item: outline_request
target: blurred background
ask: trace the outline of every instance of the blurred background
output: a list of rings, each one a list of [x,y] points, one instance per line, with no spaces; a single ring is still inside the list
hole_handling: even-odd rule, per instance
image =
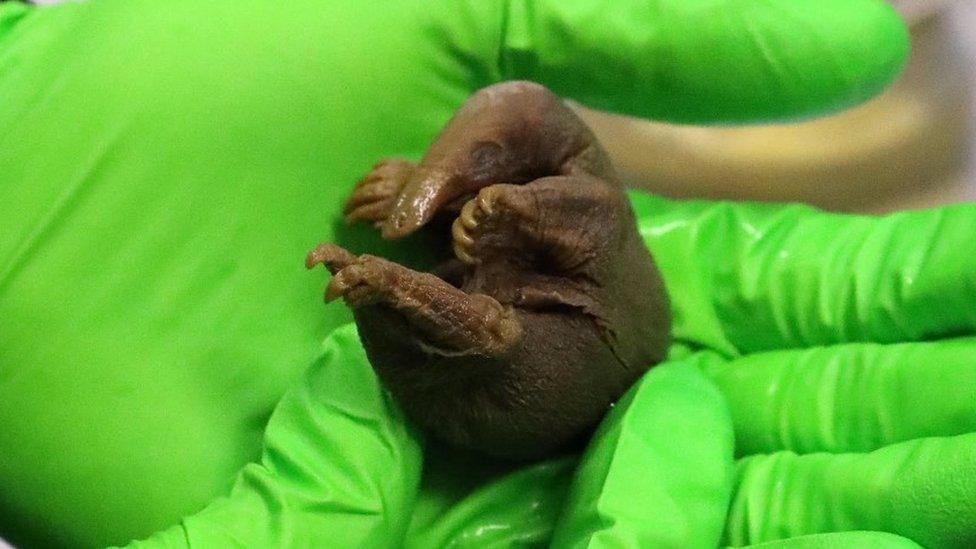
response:
[[[892,2],[910,24],[913,48],[905,73],[887,92],[864,105],[835,115],[799,123],[712,128],[659,124],[579,109],[612,156],[622,177],[630,184],[672,197],[702,197],[806,202],[837,211],[880,212],[976,199],[976,99],[976,3],[965,0],[907,0]]]

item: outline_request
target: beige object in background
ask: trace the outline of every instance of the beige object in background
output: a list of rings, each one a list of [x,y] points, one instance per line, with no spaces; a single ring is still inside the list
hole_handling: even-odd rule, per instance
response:
[[[903,11],[912,23],[913,50],[904,74],[888,91],[868,103],[828,117],[799,123],[733,127],[697,127],[655,123],[580,109],[581,113],[607,148],[625,182],[672,197],[704,197],[806,202],[837,211],[881,211],[964,199],[976,196],[976,183],[963,184],[971,145],[973,58],[961,48],[956,36],[967,28],[956,19],[967,16],[976,21],[976,10],[938,9],[940,2],[915,2]]]

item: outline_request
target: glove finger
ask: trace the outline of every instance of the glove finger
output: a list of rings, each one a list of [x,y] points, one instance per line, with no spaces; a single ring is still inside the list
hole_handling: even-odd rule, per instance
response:
[[[648,374],[618,402],[597,431],[575,474],[567,502],[553,538],[553,547],[616,546],[623,547],[716,547],[724,524],[731,487],[733,441],[726,403],[697,369],[703,363],[719,359],[714,355],[701,354],[689,360],[658,366]]]
[[[322,358],[308,370],[304,381],[282,399],[268,423],[262,460],[243,467],[229,496],[216,500],[200,512],[183,520],[181,525],[150,538],[143,546],[169,546],[180,537],[172,532],[182,528],[184,543],[191,547],[315,547],[324,544],[339,547],[398,547],[407,529],[410,513],[420,481],[421,451],[415,435],[372,371],[353,326],[337,329],[326,342]]]
[[[884,532],[872,532],[861,531],[857,532],[848,532],[816,534],[767,542],[748,546],[754,549],[847,549],[854,547],[865,549],[921,549],[920,545],[907,538]]]
[[[902,342],[976,333],[976,243],[971,234],[976,218],[976,205],[964,204],[878,217],[831,214],[803,206],[668,201],[638,193],[631,194],[644,238],[659,262],[675,308],[675,334],[678,339],[723,350],[730,354],[782,348],[796,348],[847,342]]]
[[[976,542],[976,433],[956,437],[920,439],[889,446],[868,454],[812,454],[801,456],[788,452],[745,458],[738,463],[736,489],[730,509],[724,543],[742,545],[816,533],[861,530],[889,532],[912,539],[926,547],[973,547]]]
[[[834,0],[812,4],[787,0],[683,0],[663,1],[629,0],[608,5],[600,1],[510,3],[504,13],[500,60],[502,77],[537,80],[562,95],[569,96],[591,106],[646,117],[686,122],[737,121],[795,116],[839,108],[865,99],[876,93],[900,71],[908,50],[907,31],[895,12],[880,0]]]
[[[806,350],[760,353],[729,362],[716,362],[708,365],[704,371],[729,401],[736,435],[737,455],[746,455],[787,450],[802,453],[825,451],[837,453],[873,450],[892,443],[933,436],[949,436],[976,432],[976,337],[935,342],[892,345],[855,344]]]

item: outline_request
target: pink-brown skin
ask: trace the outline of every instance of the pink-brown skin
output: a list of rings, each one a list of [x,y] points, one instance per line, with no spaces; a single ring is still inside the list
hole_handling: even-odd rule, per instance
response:
[[[444,221],[452,221],[450,247],[434,273],[422,273],[371,255],[356,256],[332,244],[321,244],[307,256],[308,268],[322,262],[334,275],[326,291],[327,301],[342,296],[353,311],[371,365],[411,419],[446,443],[507,459],[536,459],[563,451],[589,434],[611,405],[647,369],[664,358],[669,342],[670,308],[659,273],[636,228],[633,212],[606,156],[588,128],[551,91],[530,82],[509,82],[485,88],[469,99],[438,136],[419,165],[397,159],[381,161],[357,185],[346,205],[347,221],[370,221],[388,238],[400,238],[419,229],[448,231]]]

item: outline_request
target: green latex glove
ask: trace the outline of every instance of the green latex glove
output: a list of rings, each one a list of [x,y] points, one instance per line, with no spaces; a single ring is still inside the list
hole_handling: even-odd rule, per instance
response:
[[[259,462],[247,465],[240,473],[229,495],[212,502],[206,509],[143,542],[132,544],[137,547],[395,547],[406,531],[420,480],[421,453],[417,435],[410,430],[388,393],[381,388],[367,360],[352,324],[333,331],[323,346],[322,353],[298,384],[284,396],[268,423],[264,451]]]
[[[411,533],[411,546],[544,544],[554,535],[553,546],[690,547],[757,544],[770,547],[970,547],[976,543],[976,248],[972,238],[976,205],[969,204],[875,218],[826,214],[807,207],[699,202],[674,202],[633,194],[642,232],[661,266],[674,303],[676,344],[669,362],[651,371],[610,413],[576,469],[559,461],[493,477],[476,491],[456,493],[448,505],[436,505],[443,488],[427,485]],[[525,525],[514,512],[498,509],[499,502],[546,519]],[[554,475],[573,480],[569,490]]]
[[[0,377],[0,535],[23,545],[98,545],[140,538],[195,512],[229,490],[240,467],[260,458],[264,427],[275,404],[313,360],[325,335],[350,319],[340,303],[321,311],[321,280],[300,268],[306,249],[320,240],[334,240],[356,251],[381,246],[371,235],[338,225],[340,198],[377,158],[394,154],[417,157],[457,106],[476,88],[506,78],[532,78],[587,104],[632,114],[688,121],[727,121],[807,115],[864,100],[894,78],[907,52],[906,30],[881,0],[625,1],[545,1],[395,2],[94,0],[42,8],[0,2]]]

